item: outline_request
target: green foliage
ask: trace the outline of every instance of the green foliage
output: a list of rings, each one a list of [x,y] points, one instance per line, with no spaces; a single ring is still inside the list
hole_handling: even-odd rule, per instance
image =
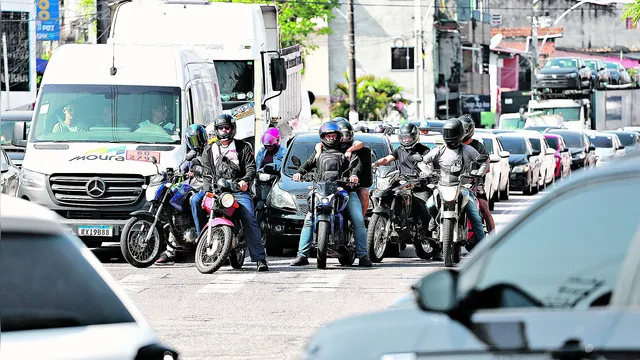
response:
[[[380,121],[384,119],[387,114],[390,104],[393,100],[395,94],[401,95],[403,88],[396,84],[393,80],[386,78],[377,78],[373,75],[365,75],[356,78],[356,95],[359,119],[363,121]],[[345,82],[336,84],[332,100],[333,104],[331,111],[332,117],[343,117],[348,118],[349,110],[349,79],[345,73]],[[401,98],[400,101],[407,103],[407,99]]]
[[[625,10],[622,16],[622,21],[626,21],[627,17],[632,19],[634,25],[638,23],[639,20],[640,22],[640,0],[635,0],[635,2],[625,5],[624,10]]]
[[[324,118],[324,114],[316,107],[312,107],[311,110],[311,114],[314,115],[319,116],[317,117],[321,119]]]

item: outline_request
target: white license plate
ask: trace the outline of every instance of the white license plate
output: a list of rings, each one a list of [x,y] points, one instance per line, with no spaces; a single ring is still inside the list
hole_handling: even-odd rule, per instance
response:
[[[111,237],[113,234],[113,226],[98,225],[96,226],[78,226],[77,232],[78,236],[85,236],[106,237]]]

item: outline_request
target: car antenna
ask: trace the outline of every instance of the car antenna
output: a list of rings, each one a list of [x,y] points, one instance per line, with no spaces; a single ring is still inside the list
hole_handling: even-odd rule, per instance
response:
[[[117,69],[115,66],[115,39],[112,43],[112,66],[110,69],[110,75],[112,76],[116,75],[117,71]]]

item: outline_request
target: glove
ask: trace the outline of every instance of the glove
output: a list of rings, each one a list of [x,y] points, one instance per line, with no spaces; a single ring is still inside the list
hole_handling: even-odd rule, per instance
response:
[[[424,179],[428,177],[428,173],[424,172],[420,172],[419,174],[419,178],[422,179]]]

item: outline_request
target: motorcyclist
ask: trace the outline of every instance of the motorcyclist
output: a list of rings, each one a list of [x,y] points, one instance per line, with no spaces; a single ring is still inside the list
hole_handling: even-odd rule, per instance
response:
[[[448,171],[453,163],[461,160],[462,170],[461,174],[472,174],[471,170],[473,163],[482,162],[481,168],[474,173],[481,174],[485,174],[487,163],[475,149],[471,146],[462,144],[462,141],[465,136],[464,127],[461,121],[455,117],[447,121],[443,127],[442,134],[445,144],[439,146],[427,154],[422,161],[428,165],[432,165],[434,171],[438,171],[442,169]],[[460,190],[469,194],[470,199],[467,203],[465,209],[475,235],[475,243],[481,241],[485,235],[481,216],[475,201],[475,196],[473,192],[469,192],[465,187]],[[438,210],[435,205],[433,196],[427,201],[427,206],[432,216],[432,220],[429,225],[429,229],[432,230],[437,226],[434,220]]]
[[[297,173],[293,175],[293,180],[297,182],[302,181],[302,176],[315,169],[315,176],[317,180],[337,177],[332,174],[324,172],[324,168],[334,165],[337,158],[342,162],[338,167],[341,173],[345,171],[349,166],[349,162],[339,151],[341,144],[342,133],[339,126],[333,122],[327,122],[322,125],[319,130],[319,135],[325,149],[319,157],[316,157],[315,151],[299,168]],[[366,249],[366,229],[362,212],[362,206],[356,193],[352,191],[349,194],[349,198],[346,209],[353,227],[356,246],[356,254],[359,259],[359,266],[364,267],[371,267],[372,263],[367,254]],[[297,258],[289,265],[293,266],[303,266],[309,264],[308,258],[311,246],[313,231],[311,219],[312,213],[311,211],[306,214],[304,225],[300,237],[298,252]],[[359,182],[358,173],[360,170],[359,158],[351,159],[357,164],[351,169],[349,181],[356,184]],[[333,164],[327,164],[332,160]],[[342,156],[337,157],[336,153]]]
[[[280,133],[278,129],[273,126],[265,131],[261,139],[263,148],[259,150],[256,156],[256,167],[259,171],[265,165],[273,163],[278,171],[280,170],[283,159],[286,152],[286,148],[280,144]]]
[[[240,191],[233,193],[239,205],[234,214],[241,220],[250,255],[252,261],[257,262],[257,271],[268,271],[268,267],[265,250],[261,240],[261,234],[257,223],[252,196],[247,192],[256,172],[256,165],[253,150],[250,144],[244,141],[234,139],[236,132],[236,123],[234,117],[229,114],[222,114],[214,120],[216,140],[205,148],[202,160],[205,176],[204,191],[212,191],[212,185],[220,179],[232,180],[238,184]]]
[[[429,148],[420,142],[420,135],[418,127],[414,124],[410,123],[406,123],[400,127],[398,136],[401,146],[394,150],[392,154],[379,159],[371,165],[375,167],[387,164],[398,159],[398,166],[400,174],[405,176],[412,177],[426,176],[426,172],[418,166],[423,162],[414,160],[412,156],[417,154],[423,156],[429,153]],[[428,195],[426,186],[419,186],[414,188],[412,193],[413,197],[413,212],[414,216],[418,216],[425,227],[429,225],[430,217],[426,204],[428,199]]]
[[[489,155],[488,150],[484,144],[473,137],[475,130],[475,123],[471,117],[465,114],[458,118],[462,121],[465,128],[465,136],[463,140],[463,144],[472,146],[479,153],[486,156],[488,159]],[[495,229],[495,223],[489,208],[488,201],[485,190],[486,173],[479,181],[477,188],[477,195],[480,211],[489,224],[491,229]],[[490,162],[487,158],[487,173],[489,170]]]
[[[187,128],[185,135],[185,142],[190,150],[197,152],[196,158],[190,161],[185,161],[180,170],[188,175],[187,181],[195,188],[200,190],[190,197],[190,206],[197,235],[201,230],[201,220],[204,214],[201,207],[201,203],[206,193],[202,189],[202,182],[197,180],[203,176],[202,155],[207,142],[206,130],[202,125],[194,124]],[[159,265],[172,265],[175,261],[175,249],[169,247],[154,264]]]
[[[372,185],[373,180],[371,170],[368,165],[370,164],[371,154],[369,148],[365,149],[364,143],[354,139],[355,135],[352,125],[344,117],[337,117],[331,120],[339,126],[342,134],[340,151],[343,152],[348,161],[354,153],[358,157],[362,166],[362,171],[357,175],[359,179],[359,186],[356,190],[363,209],[363,216],[365,216],[369,205],[369,192],[368,187]],[[315,145],[316,160],[323,150],[323,143],[321,142]]]

